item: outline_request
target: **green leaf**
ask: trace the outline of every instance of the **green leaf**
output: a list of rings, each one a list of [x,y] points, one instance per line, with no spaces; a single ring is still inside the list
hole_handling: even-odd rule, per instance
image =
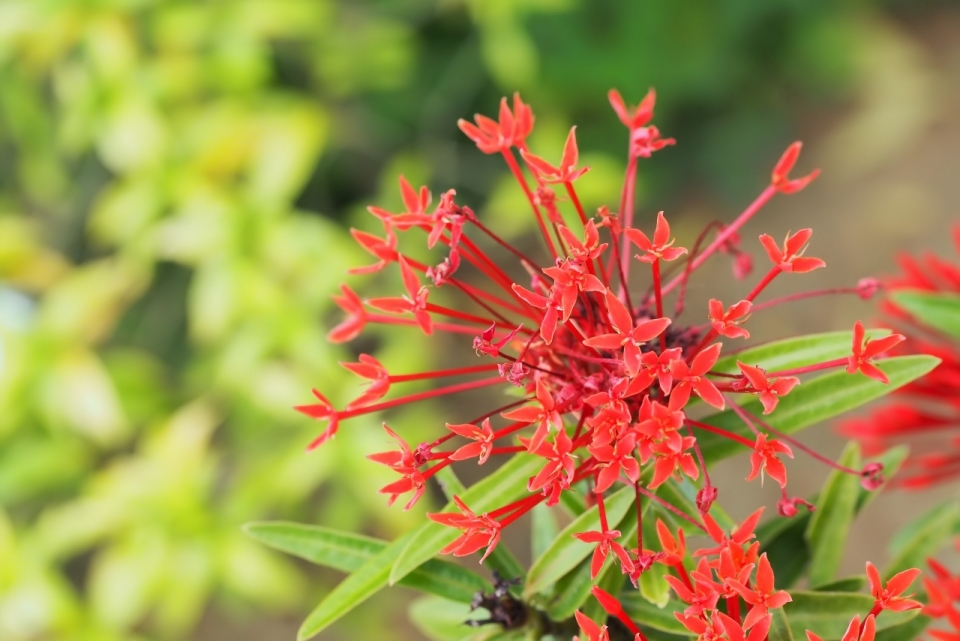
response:
[[[921,633],[933,622],[933,619],[921,614],[900,625],[887,628],[878,632],[875,638],[876,641],[912,641],[920,638]]]
[[[908,568],[923,567],[926,559],[938,551],[946,539],[951,537],[954,529],[960,522],[960,504],[951,502],[935,508],[919,519],[910,523],[896,534],[891,544],[892,560],[886,570],[887,578]]]
[[[383,552],[390,545],[382,540],[322,527],[286,522],[248,523],[243,529],[252,538],[273,548],[299,557],[322,566],[329,567],[345,572],[354,572]],[[488,587],[488,583],[480,576],[469,570],[451,562],[433,559],[399,583],[406,587],[434,594],[465,603],[469,603],[477,591]]]
[[[536,559],[530,569],[523,594],[528,598],[535,593],[548,591],[557,581],[593,552],[594,546],[574,538],[573,534],[581,532],[600,529],[598,506],[594,506],[568,525],[553,541],[541,557]],[[605,499],[608,523],[619,523],[635,500],[633,487],[624,487]]]
[[[803,575],[810,560],[811,554],[805,536],[811,514],[804,513],[790,519],[784,518],[773,519],[756,530],[757,538],[761,543],[760,553],[766,552],[774,572],[778,588],[788,588],[794,585]],[[779,529],[764,526],[783,524]]]
[[[561,494],[560,499],[560,504],[567,509],[571,516],[575,518],[584,513],[587,509],[582,495],[574,491],[566,491]]]
[[[815,587],[832,581],[841,563],[849,530],[855,514],[860,477],[835,469],[829,476],[820,495],[806,531],[806,536],[811,552],[811,561],[808,579],[811,585]],[[839,459],[838,464],[854,470],[861,469],[860,446],[855,442],[850,442]]]
[[[797,368],[840,358],[849,355],[852,347],[852,331],[841,331],[806,335],[779,340],[751,347],[743,351],[720,359],[712,369],[724,373],[739,373],[737,360],[753,365],[758,365],[771,372]],[[866,335],[873,338],[888,334],[889,330],[877,329],[867,329]]]
[[[411,620],[414,625],[424,636],[433,641],[459,641],[465,637],[474,635],[478,632],[482,633],[501,632],[500,626],[494,624],[475,630],[464,623],[469,619],[486,619],[489,615],[486,609],[471,610],[469,605],[434,596],[427,596],[415,600],[410,606],[408,612]]]
[[[526,483],[542,466],[543,460],[526,454],[518,454],[497,470],[470,488],[460,497],[467,506],[478,514],[496,509],[520,498],[527,494]],[[429,521],[412,532],[399,556],[392,561],[388,576],[390,584],[394,584],[431,558],[460,535],[459,531],[435,522]],[[449,503],[443,511],[456,511],[455,505]]]
[[[955,338],[960,338],[960,296],[950,293],[934,293],[918,291],[898,291],[890,295],[894,303],[903,308],[924,324],[946,333]]]
[[[820,586],[816,588],[816,591],[829,592],[859,592],[866,584],[867,579],[865,575],[856,575],[854,576],[842,578]]]
[[[552,509],[544,504],[539,504],[532,509],[531,514],[532,521],[531,528],[531,549],[533,558],[540,558],[558,537],[559,527],[555,516]]]
[[[388,580],[391,566],[416,533],[412,531],[385,546],[381,550],[360,566],[323,599],[319,605],[310,613],[298,632],[298,641],[311,638],[348,612],[388,585]],[[486,583],[479,577],[465,569],[445,561],[432,560],[404,578],[399,584],[468,603],[476,591],[485,587]],[[290,539],[283,539],[278,536],[272,539],[279,549],[285,549],[281,545],[295,547],[305,554],[316,554],[300,542],[296,544]],[[258,534],[264,535],[262,528]]]
[[[803,383],[779,401],[777,409],[765,419],[770,425],[783,432],[792,433],[870,402],[931,371],[939,361],[934,357],[922,355],[889,358],[877,362],[890,380],[889,386],[859,374],[850,375],[843,371],[833,372]],[[743,446],[721,435],[700,431],[697,436],[702,453],[708,462],[714,462],[741,451]],[[750,436],[750,432],[734,411],[729,410],[705,418],[704,422],[719,428],[745,436]],[[745,410],[759,416],[763,410],[758,401],[752,401],[743,405]]]
[[[874,601],[871,595],[843,592],[820,592],[797,590],[790,590],[793,601],[787,604],[783,608],[789,622],[790,629],[795,639],[806,639],[805,631],[809,629],[828,641],[841,638],[853,616],[857,614],[864,615],[873,607]],[[885,629],[900,625],[917,616],[918,609],[906,612],[894,612],[886,611],[877,620],[877,629]]]
[[[634,621],[641,622],[643,626],[674,634],[689,636],[689,631],[674,617],[674,612],[682,612],[686,605],[681,602],[670,598],[663,608],[657,606],[642,597],[638,591],[630,586],[621,592],[619,598],[626,612]]]
[[[771,624],[768,635],[768,641],[794,641],[794,637],[786,614],[783,608],[779,608],[771,611]],[[800,638],[806,638],[805,635]]]

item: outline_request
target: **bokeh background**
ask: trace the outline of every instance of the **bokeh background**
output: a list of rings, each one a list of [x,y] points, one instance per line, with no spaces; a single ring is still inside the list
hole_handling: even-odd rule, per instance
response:
[[[519,89],[538,115],[532,149],[549,158],[558,153],[568,126],[577,123],[582,159],[593,169],[581,182],[586,207],[616,202],[624,163],[625,132],[608,107],[604,93],[615,86],[635,103],[651,85],[658,89],[657,125],[679,143],[640,165],[641,221],[665,208],[683,245],[711,220],[729,220],[762,188],[779,153],[795,138],[807,141],[800,170],[820,165],[824,176],[803,194],[776,201],[743,236],[814,226],[814,250],[830,266],[777,291],[830,286],[893,270],[897,250],[952,252],[946,232],[960,210],[960,10],[955,2],[842,0],[738,0],[677,2],[593,0],[1,0],[0,5],[0,640],[290,640],[303,616],[340,577],[301,565],[245,539],[239,526],[254,519],[287,518],[392,537],[421,515],[386,508],[376,490],[389,476],[361,455],[387,446],[376,420],[353,423],[329,448],[303,453],[317,427],[289,409],[318,385],[340,402],[357,390],[336,364],[351,355],[323,338],[337,315],[329,300],[347,267],[365,261],[346,231],[370,225],[362,209],[371,202],[397,210],[397,173],[438,192],[450,187],[503,235],[524,242],[532,228],[519,193],[496,158],[481,155],[456,129],[456,118],[494,112],[499,97]],[[758,338],[849,327],[857,318],[876,319],[875,308],[854,300],[834,299],[784,308],[753,327]],[[858,524],[846,570],[857,571],[867,557],[883,562],[884,542],[897,525],[950,491],[926,497],[892,495],[874,503]],[[405,593],[384,592],[322,639],[421,639],[405,622]],[[424,343],[373,331],[361,346],[408,372],[439,358]],[[721,500],[737,518],[774,493],[742,485],[743,461],[734,460],[721,471]],[[391,417],[391,424],[416,442],[459,408],[440,404]],[[691,300],[742,295],[745,288],[720,269],[691,289]],[[827,470],[802,459],[790,467],[796,491],[815,491]],[[827,454],[836,455],[841,444],[823,425],[806,438]],[[387,276],[370,287],[397,285]]]

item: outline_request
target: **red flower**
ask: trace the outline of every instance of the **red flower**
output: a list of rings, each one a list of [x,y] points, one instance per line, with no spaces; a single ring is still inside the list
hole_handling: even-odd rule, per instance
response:
[[[889,379],[872,361],[872,359],[883,354],[906,339],[902,334],[894,334],[878,339],[864,339],[864,327],[858,320],[854,327],[852,355],[848,358],[847,372],[852,374],[858,371],[869,377],[879,381],[885,384],[889,384]]]
[[[342,296],[333,296],[334,301],[347,315],[346,319],[327,333],[327,339],[333,343],[340,343],[352,340],[361,333],[366,323],[367,314],[362,301],[357,294],[344,283],[341,287]]]
[[[418,278],[407,261],[402,256],[399,260],[404,284],[408,295],[401,297],[374,298],[369,301],[369,305],[377,309],[393,313],[412,313],[424,333],[428,335],[432,334],[432,320],[427,310],[428,288],[421,286]]]
[[[537,424],[537,429],[533,437],[529,442],[529,450],[532,451],[540,447],[551,427],[555,430],[562,432],[562,419],[550,390],[545,381],[541,379],[536,386],[536,397],[540,407],[528,406],[506,412],[501,415],[510,420],[520,421],[526,423]]]
[[[764,234],[759,238],[771,261],[783,272],[806,273],[826,266],[825,262],[821,259],[801,256],[806,249],[807,243],[812,234],[812,229],[803,229],[792,235],[787,234],[782,251],[771,236]]]
[[[662,442],[653,449],[656,455],[654,475],[649,487],[653,489],[660,486],[680,470],[694,481],[699,477],[699,470],[693,457],[688,450],[694,446],[696,439],[692,437],[683,437],[679,448],[672,448],[668,442]]]
[[[675,359],[670,366],[671,372],[676,382],[671,395],[671,399],[675,399],[676,406],[684,406],[691,393],[695,392],[701,399],[720,410],[724,409],[725,403],[722,395],[715,385],[706,376],[717,361],[722,347],[722,343],[716,343],[698,353],[689,365],[685,360]]]
[[[360,354],[358,363],[340,363],[343,367],[358,375],[371,380],[371,384],[362,395],[347,405],[346,409],[352,409],[366,405],[381,398],[389,391],[390,383],[388,372],[376,358],[366,354]]]
[[[408,510],[419,500],[425,490],[425,479],[419,470],[419,463],[413,451],[411,451],[407,443],[388,427],[386,423],[383,423],[383,429],[399,444],[399,450],[370,454],[367,458],[387,466],[402,475],[401,479],[387,485],[380,489],[380,493],[389,494],[388,506],[393,504],[400,495],[410,492],[415,493],[403,509]]]
[[[751,456],[752,469],[746,480],[752,480],[765,472],[780,484],[781,488],[786,487],[786,469],[778,457],[781,453],[793,459],[792,449],[785,444],[775,440],[768,441],[765,434],[761,433],[757,435],[754,451]]]
[[[789,194],[799,191],[805,187],[819,175],[819,169],[816,169],[809,174],[801,178],[795,179],[789,179],[788,174],[793,168],[798,158],[802,147],[802,143],[798,141],[790,145],[776,165],[772,173],[772,186],[782,193]]]
[[[744,620],[744,627],[749,629],[754,625],[772,609],[777,609],[792,601],[791,596],[784,590],[775,591],[774,582],[774,573],[765,553],[760,556],[757,567],[755,584],[751,589],[736,579],[727,579],[731,586],[738,592],[745,602],[753,606]]]
[[[854,616],[844,634],[841,638],[841,641],[874,641],[876,633],[876,628],[875,617],[872,613],[867,616],[861,631],[860,618],[860,614]],[[809,641],[823,641],[818,635],[807,629],[806,634]]]
[[[875,608],[878,612],[882,610],[889,610],[895,612],[904,611],[923,607],[921,603],[908,597],[913,595],[901,596],[905,591],[921,573],[920,569],[914,568],[903,571],[893,576],[884,584],[875,566],[868,561],[865,566],[870,585],[871,593],[875,600]]]
[[[520,98],[519,93],[515,93],[513,97],[513,111],[511,111],[506,98],[501,99],[498,122],[479,114],[475,116],[476,125],[462,119],[458,120],[458,126],[470,139],[474,141],[482,152],[489,154],[509,151],[511,146],[523,147],[526,138],[532,130],[534,119],[532,111],[528,105],[524,104]]]
[[[462,460],[479,457],[478,465],[481,465],[487,461],[493,449],[494,435],[489,419],[485,419],[480,428],[472,424],[446,424],[446,428],[459,435],[474,441],[474,442],[461,447],[449,456],[453,460]]]
[[[668,565],[676,565],[683,562],[686,555],[685,535],[682,528],[678,528],[676,537],[673,536],[664,522],[658,517],[656,525],[656,530],[661,547],[665,555],[662,562]]]
[[[616,530],[608,530],[606,531],[590,531],[572,534],[575,538],[585,543],[597,544],[591,562],[591,578],[596,578],[603,566],[611,550],[621,563],[624,573],[630,573],[633,569],[633,563],[625,549],[616,541],[622,534]]]
[[[456,556],[466,556],[474,553],[485,547],[487,548],[479,563],[482,563],[494,550],[500,539],[501,523],[485,514],[478,516],[466,506],[455,494],[453,500],[462,513],[427,513],[428,518],[438,523],[463,530],[463,534],[441,550],[441,554],[452,554]]]
[[[583,341],[584,345],[591,347],[610,350],[623,348],[623,359],[628,373],[634,376],[640,370],[642,353],[641,346],[661,334],[671,322],[669,318],[662,318],[642,320],[635,324],[630,312],[622,302],[611,291],[607,290],[605,296],[607,311],[612,328],[616,332],[596,335]]]
[[[360,272],[399,270],[403,294],[363,301],[345,285],[335,300],[348,316],[329,335],[336,342],[354,339],[369,325],[389,325],[471,342],[482,362],[404,374],[391,373],[367,353],[345,367],[372,382],[360,396],[341,410],[318,392],[315,401],[296,409],[326,425],[312,447],[331,438],[344,422],[438,397],[452,398],[454,411],[474,405],[459,401],[460,394],[495,386],[520,395],[479,412],[477,418],[454,417],[429,440],[412,447],[395,436],[400,449],[371,457],[395,470],[401,478],[383,489],[392,501],[403,494],[421,495],[428,480],[455,460],[476,459],[478,463],[525,448],[541,467],[526,484],[529,493],[478,517],[461,505],[461,513],[436,518],[464,532],[446,551],[463,554],[494,544],[501,530],[539,504],[554,505],[573,485],[581,481],[600,491],[595,500],[622,482],[635,486],[638,500],[676,474],[696,479],[705,472],[698,439],[705,430],[754,452],[753,475],[767,471],[781,482],[778,444],[746,439],[735,431],[692,419],[684,409],[694,395],[722,410],[728,395],[758,394],[768,411],[794,383],[792,377],[766,377],[761,363],[743,367],[743,377],[713,371],[723,348],[716,336],[747,337],[742,327],[754,300],[780,271],[808,271],[821,263],[801,256],[810,231],[788,237],[784,249],[768,247],[776,266],[754,286],[744,300],[727,310],[716,299],[709,304],[709,316],[682,321],[689,281],[707,261],[728,256],[741,271],[749,257],[741,247],[741,230],[773,196],[800,186],[786,175],[797,153],[790,149],[776,168],[774,182],[729,225],[710,225],[698,238],[695,251],[674,246],[667,220],[660,214],[655,225],[634,225],[636,180],[640,159],[674,141],[662,138],[652,122],[655,97],[652,91],[637,108],[627,108],[617,92],[610,92],[611,104],[630,132],[626,174],[615,215],[602,206],[593,218],[584,210],[572,182],[581,175],[575,131],[570,132],[558,167],[526,150],[534,115],[518,96],[501,102],[497,121],[478,115],[475,124],[460,122],[461,129],[486,153],[499,152],[526,198],[546,251],[511,245],[446,191],[431,212],[431,191],[399,179],[404,211],[396,214],[372,206],[369,210],[385,227],[385,236],[356,231],[353,238],[376,260]],[[751,528],[743,542],[720,534],[708,570],[725,580],[750,572],[759,552]],[[701,517],[713,536],[718,529],[708,513],[718,491],[708,480],[696,493],[693,521]],[[645,551],[639,539],[634,549],[632,580],[662,554]],[[558,208],[558,183],[580,222],[567,226]],[[645,284],[629,281],[638,266],[630,254],[631,243],[639,246]],[[406,394],[394,394],[395,389],[414,381],[437,383]],[[715,628],[729,637],[745,633],[717,618]],[[840,367],[834,360],[805,366],[804,372]],[[875,485],[880,471],[866,467],[862,482]],[[512,148],[519,148],[534,179],[517,162]],[[405,253],[417,236],[425,246],[413,255]],[[749,410],[736,405],[738,417],[752,426]],[[661,261],[673,261],[676,266],[661,272]],[[470,440],[466,444],[450,442],[458,435]],[[427,259],[421,252],[432,249],[437,255]],[[421,341],[424,349],[441,342]],[[718,584],[718,594],[731,588]]]
[[[789,393],[797,385],[801,383],[797,377],[780,377],[768,379],[764,370],[738,361],[738,366],[745,378],[749,383],[749,388],[743,388],[743,391],[757,394],[764,408],[764,414],[769,414],[776,408],[779,398]]]
[[[547,184],[570,182],[571,183],[588,171],[588,167],[575,170],[579,154],[575,134],[575,125],[570,131],[566,140],[561,161],[559,167],[555,167],[538,156],[525,151],[520,152],[522,156]]]
[[[862,440],[866,453],[875,454],[901,443],[909,445],[910,452],[899,473],[890,482],[891,486],[914,489],[960,477],[960,353],[957,341],[925,325],[922,319],[914,317],[896,303],[895,298],[888,298],[882,302],[885,313],[892,318],[896,328],[908,325],[914,336],[896,347],[898,353],[928,354],[941,359],[940,364],[923,377],[896,390],[890,395],[890,403],[881,406],[866,417],[843,422],[840,430],[846,437]],[[928,253],[921,260],[908,255],[899,256],[901,275],[883,279],[883,289],[894,295],[903,290],[916,290],[933,293],[960,294],[960,263],[949,261]],[[960,225],[953,232],[955,247],[960,253]]]
[[[752,302],[745,299],[731,306],[725,313],[722,302],[712,298],[709,302],[709,317],[713,329],[717,334],[730,338],[749,338],[749,332],[739,326],[749,318]]]
[[[651,263],[658,259],[666,261],[672,261],[687,253],[685,248],[672,246],[675,241],[670,239],[670,228],[662,211],[659,212],[653,242],[640,229],[627,229],[624,234],[645,254],[636,256],[642,262]]]
[[[578,637],[573,637],[573,641],[610,641],[609,631],[606,625],[602,626],[597,626],[590,618],[583,614],[579,610],[575,612],[576,620],[582,632],[587,635],[585,639]]]

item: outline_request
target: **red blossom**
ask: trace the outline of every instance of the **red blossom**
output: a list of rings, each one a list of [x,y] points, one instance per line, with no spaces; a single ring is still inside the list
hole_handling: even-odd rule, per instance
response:
[[[526,446],[529,452],[546,460],[547,464],[541,469],[539,473],[530,479],[527,486],[528,491],[535,492],[541,490],[549,490],[551,485],[556,484],[563,488],[568,487],[573,478],[576,458],[572,453],[573,449],[571,440],[564,430],[560,429],[555,438],[554,442],[542,441],[535,447],[531,447],[532,442],[521,439],[522,443]]]
[[[489,419],[485,419],[479,428],[472,424],[446,424],[447,429],[463,437],[473,440],[474,442],[463,446],[450,455],[451,460],[465,460],[479,456],[478,465],[481,465],[487,461],[493,448],[494,434]]]
[[[638,415],[638,422],[635,429],[642,434],[654,440],[666,442],[670,448],[675,450],[682,447],[682,436],[680,432],[684,422],[685,416],[683,411],[673,409],[672,405],[664,405],[657,401],[651,401],[645,396]]]
[[[583,640],[578,636],[573,637],[573,641],[610,641],[609,631],[606,625],[600,626],[578,610],[575,613],[576,620],[582,632],[587,635]]]
[[[611,326],[616,332],[597,335],[586,339],[582,342],[587,346],[601,349],[614,350],[623,347],[623,360],[628,373],[635,376],[640,369],[642,354],[640,347],[647,342],[660,335],[671,322],[669,318],[662,318],[642,320],[635,324],[630,312],[614,293],[607,289],[605,296],[606,307]]]
[[[608,530],[606,531],[589,531],[572,534],[575,538],[585,543],[596,544],[591,563],[591,579],[596,578],[603,566],[610,552],[613,552],[620,561],[624,573],[632,572],[634,567],[629,555],[622,545],[616,541],[622,534],[617,530]]]
[[[397,261],[399,256],[396,250],[397,239],[393,231],[388,228],[386,232],[386,236],[382,239],[370,233],[355,229],[351,229],[351,234],[360,246],[376,258],[379,262],[368,266],[348,269],[348,273],[356,275],[368,274],[380,271],[391,263]]]
[[[381,398],[389,391],[390,383],[388,372],[377,359],[367,354],[360,354],[357,363],[341,362],[341,366],[362,377],[369,379],[373,382],[362,395],[346,406],[347,410],[366,405]]]
[[[774,582],[774,574],[766,553],[760,556],[757,566],[755,582],[752,588],[735,579],[727,580],[730,584],[748,604],[753,606],[744,620],[744,627],[749,629],[753,626],[772,609],[778,609],[792,600],[791,596],[784,590],[775,591]]]
[[[874,641],[876,633],[875,615],[869,613],[861,629],[860,620],[860,615],[858,614],[853,617],[840,641]],[[806,633],[808,641],[824,641],[821,637],[808,629]]]
[[[784,272],[793,273],[806,273],[827,266],[822,259],[803,256],[809,239],[812,234],[812,230],[808,228],[799,231],[794,234],[787,234],[782,251],[772,237],[766,234],[760,235],[760,241],[774,265]]]
[[[663,442],[654,447],[654,452],[656,456],[655,462],[654,475],[649,487],[655,489],[681,471],[692,480],[696,480],[699,476],[700,471],[693,457],[688,450],[694,447],[696,439],[692,437],[682,437],[680,448],[674,448],[667,442]]]
[[[485,547],[487,548],[480,560],[480,564],[493,552],[500,540],[501,523],[485,514],[478,516],[466,506],[458,496],[454,495],[453,500],[461,513],[427,513],[427,517],[433,521],[457,529],[463,530],[463,534],[440,551],[441,554],[452,554],[457,557],[470,555]]]
[[[671,393],[671,405],[682,408],[687,402],[692,392],[696,393],[701,399],[720,410],[724,409],[725,402],[721,393],[713,383],[705,377],[718,360],[723,343],[716,343],[697,353],[689,365],[685,361],[678,358],[671,362],[670,367],[675,384]]]
[[[875,600],[875,609],[899,612],[923,607],[921,603],[910,598],[911,595],[901,596],[922,571],[916,567],[898,573],[893,576],[884,584],[875,566],[869,560],[866,564],[866,571],[870,585],[871,593]]]
[[[494,343],[497,326],[495,322],[478,336],[474,338],[473,348],[478,355],[483,354],[493,357],[498,357],[500,353],[508,343],[514,339],[522,327],[522,325],[513,330],[500,340]]]
[[[531,108],[522,102],[518,93],[514,93],[512,112],[505,97],[500,100],[499,121],[495,121],[485,116],[479,114],[475,115],[476,125],[462,119],[458,120],[458,126],[468,137],[476,143],[480,151],[489,154],[509,151],[511,146],[523,147],[526,138],[532,130],[534,118]]]
[[[333,343],[345,343],[359,336],[367,322],[367,311],[363,306],[363,302],[352,289],[345,285],[340,285],[341,296],[333,296],[333,301],[341,309],[347,313],[347,318],[327,333],[327,340]]]
[[[387,466],[402,475],[401,479],[385,486],[378,491],[384,494],[389,494],[388,506],[393,504],[400,495],[410,492],[415,493],[403,509],[408,510],[418,501],[425,491],[425,479],[418,469],[419,465],[415,454],[409,447],[406,442],[388,427],[386,423],[383,423],[383,429],[399,444],[399,450],[395,450],[367,455],[368,459]]]
[[[744,299],[733,305],[725,312],[721,301],[712,298],[709,302],[709,317],[713,331],[719,335],[731,338],[749,338],[749,331],[739,326],[749,318],[752,302]]]
[[[770,414],[776,407],[780,397],[787,395],[795,386],[800,384],[800,379],[790,376],[768,379],[766,373],[763,369],[737,361],[738,367],[751,386],[743,391],[757,394],[764,408],[764,414]]]
[[[640,474],[640,467],[633,455],[636,443],[636,435],[628,434],[618,440],[614,446],[608,444],[597,447],[588,447],[588,451],[600,462],[601,468],[595,488],[595,492],[603,492],[612,486],[623,472],[631,482],[637,482]]]
[[[776,481],[783,488],[786,484],[786,470],[778,456],[782,454],[793,458],[792,450],[788,445],[776,440],[767,441],[767,436],[761,433],[757,435],[754,451],[751,455],[751,471],[746,480],[750,481],[760,475],[762,481],[764,472]]]
[[[380,310],[399,314],[412,313],[424,333],[428,335],[432,334],[432,319],[427,310],[427,304],[428,290],[425,286],[421,286],[419,279],[407,261],[402,256],[399,260],[404,284],[408,295],[401,297],[392,297],[376,298],[369,300],[369,305]]]
[[[309,445],[307,450],[314,449],[336,435],[339,423],[339,414],[333,407],[329,400],[317,390],[313,388],[312,393],[319,403],[295,406],[295,410],[311,418],[319,420],[328,420],[328,427],[316,438]]]
[[[697,556],[719,554],[724,550],[729,541],[740,547],[755,537],[754,531],[764,510],[762,506],[745,519],[742,524],[734,528],[729,536],[724,531],[716,522],[710,514],[703,514],[703,522],[708,534],[720,546],[712,548],[698,550],[693,554]]]
[[[581,242],[573,232],[567,227],[561,224],[558,228],[560,234],[569,249],[571,257],[581,261],[586,261],[595,259],[601,255],[608,245],[607,243],[600,244],[598,229],[593,219],[589,219],[584,228],[584,240]]]
[[[579,156],[575,133],[575,125],[570,131],[566,140],[561,161],[559,166],[554,166],[537,156],[525,151],[520,152],[522,156],[526,161],[544,180],[548,184],[569,182],[571,183],[588,171],[588,167],[575,169]]]
[[[858,371],[869,377],[879,381],[885,384],[889,384],[889,379],[872,361],[906,339],[902,334],[893,334],[877,339],[868,338],[864,340],[864,327],[859,320],[854,327],[852,355],[848,358],[847,372],[852,374]]]
[[[530,439],[528,449],[532,451],[538,449],[546,437],[551,427],[562,434],[563,430],[562,419],[550,390],[545,381],[541,379],[536,386],[536,397],[540,407],[526,406],[503,413],[502,416],[507,419],[526,423],[537,424],[537,429],[532,439]]]
[[[653,242],[640,230],[635,228],[627,229],[624,234],[645,254],[635,256],[642,262],[652,263],[658,259],[666,261],[672,261],[687,253],[687,249],[680,247],[671,247],[676,240],[670,239],[670,226],[661,210],[658,215]]]
[[[809,174],[803,177],[796,179],[790,179],[788,175],[795,165],[800,153],[802,147],[802,143],[798,141],[791,144],[784,153],[773,169],[771,182],[772,186],[782,193],[789,194],[799,191],[805,187],[819,175],[819,169],[815,169]]]

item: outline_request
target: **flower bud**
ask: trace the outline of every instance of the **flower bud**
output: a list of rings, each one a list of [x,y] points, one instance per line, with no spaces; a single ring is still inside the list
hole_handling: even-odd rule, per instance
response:
[[[869,491],[877,489],[884,483],[885,479],[883,472],[883,466],[880,462],[866,464],[861,472],[861,486],[865,489]]]

